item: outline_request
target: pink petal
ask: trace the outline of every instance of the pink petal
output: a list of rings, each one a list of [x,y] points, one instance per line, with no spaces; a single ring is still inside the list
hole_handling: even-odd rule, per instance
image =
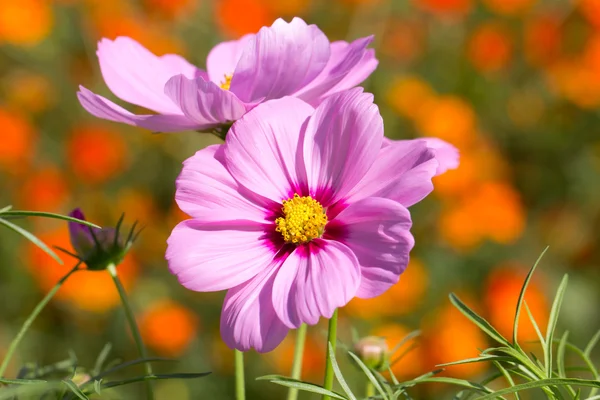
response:
[[[245,47],[255,35],[253,34],[248,34],[237,40],[222,42],[212,48],[207,57],[206,65],[207,67],[208,75],[211,81],[217,84],[223,82],[225,75],[233,75],[235,69]]]
[[[435,157],[439,164],[436,171],[436,175],[442,174],[450,169],[456,169],[459,164],[459,152],[457,148],[447,142],[437,138],[429,137],[421,139],[427,143],[427,147],[433,150]]]
[[[225,157],[227,167],[234,179],[251,191],[278,203],[292,196],[296,191],[300,194],[301,188],[306,180],[299,148],[301,129],[308,116],[313,112],[313,108],[301,100],[295,98],[287,97],[279,100],[262,103],[246,114],[232,126],[226,138]]]
[[[350,205],[336,216],[334,220],[329,223],[328,229],[339,232],[341,241],[353,251],[359,261],[362,279],[356,297],[367,298],[379,296],[398,281],[400,275],[405,269],[409,260],[409,254],[414,245],[414,240],[410,230],[412,224],[409,211],[402,205],[394,201],[381,198],[367,198]]]
[[[330,318],[336,308],[346,305],[354,296],[360,284],[360,269],[357,258],[349,248],[340,242],[317,239],[305,245],[298,246],[287,258],[280,268],[273,284],[273,304],[278,316],[284,324],[290,328],[296,328],[305,323],[313,325],[317,323],[320,317]]]
[[[170,54],[160,57],[156,56],[130,37],[118,37],[113,41],[104,38],[99,42],[97,53],[102,74],[107,85],[115,95],[125,101],[165,114],[180,114],[179,108],[163,93],[164,86],[168,79],[177,74],[183,74],[191,78],[197,76],[199,70],[179,56]]]
[[[363,179],[354,187],[345,200],[347,204],[369,197],[379,197],[388,198],[398,202],[404,206],[408,207],[420,201],[434,189],[431,179],[436,173],[438,166],[433,150],[429,149],[425,140],[417,139],[418,140],[395,141],[380,150],[377,159]]]
[[[223,145],[213,145],[199,151],[184,162],[182,171],[176,182],[177,191],[175,197],[178,205],[182,211],[195,218],[204,221],[226,221],[241,220],[254,221],[260,223],[269,223],[266,218],[269,213],[265,208],[259,205],[265,201],[248,192],[236,182],[225,167]]]
[[[318,199],[325,207],[344,197],[365,175],[378,156],[383,137],[383,121],[379,113],[377,106],[373,104],[373,95],[364,93],[362,88],[355,88],[329,97],[320,105],[309,119],[304,140],[304,157],[310,190],[323,194]]]
[[[135,115],[107,99],[90,91],[81,85],[80,90],[77,94],[80,104],[91,114],[99,118],[111,121],[123,123],[130,125],[137,126],[156,132],[175,132],[198,129],[198,125],[183,115]]]
[[[224,301],[220,326],[222,338],[229,347],[243,351],[247,351],[253,348],[260,352],[268,352],[276,348],[286,336],[289,329],[280,320],[274,310],[272,300],[272,288],[276,269],[274,263],[252,279],[229,290]]]
[[[324,100],[324,98],[332,94],[340,91],[349,89],[359,84],[363,81],[376,69],[378,62],[373,49],[365,49],[373,41],[373,36],[370,36],[356,40],[351,43],[343,41],[339,41],[331,43],[331,56],[326,66],[319,76],[297,93],[295,95],[315,106]]]
[[[246,111],[246,107],[232,92],[222,89],[212,82],[206,81],[202,78],[189,79],[182,75],[177,75],[168,80],[164,89],[166,94],[173,102],[179,106],[184,115],[201,127],[200,129],[205,129],[225,123],[234,121],[241,117]]]
[[[196,291],[217,291],[231,288],[249,280],[266,268],[272,261],[276,252],[266,231],[270,226],[247,221],[204,222],[199,220],[192,219],[181,222],[175,227],[167,241],[168,245],[166,255],[170,271],[178,277],[180,283],[187,288]]]
[[[307,25],[301,18],[294,18],[290,23],[278,18],[271,27],[264,27],[249,41],[244,50],[235,69],[231,83],[231,90],[244,102],[251,103],[260,98],[268,99],[274,99],[293,94],[316,78],[326,65],[330,55],[329,42],[326,36],[314,25]]]

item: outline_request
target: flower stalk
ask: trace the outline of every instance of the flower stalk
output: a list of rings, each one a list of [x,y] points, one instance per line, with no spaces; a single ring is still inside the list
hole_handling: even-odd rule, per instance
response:
[[[106,268],[113,280],[118,291],[125,314],[127,319],[139,353],[142,359],[148,359],[147,353],[140,334],[131,306],[124,288],[119,278],[115,264],[109,264]],[[146,380],[147,394],[147,398],[150,400],[154,399],[154,395],[152,385],[150,381]],[[145,362],[144,364],[147,375],[152,377],[153,373],[150,362]]]
[[[337,337],[337,329],[338,309],[336,309],[333,314],[329,321],[328,336],[327,340],[331,345],[332,350],[334,353],[336,349]],[[324,384],[324,388],[331,391],[333,388],[334,373],[329,350],[326,353],[326,364]],[[323,400],[331,400],[330,396],[323,396]]]
[[[80,269],[81,262],[78,262],[68,273],[64,275],[37,305],[22,326],[20,330],[11,343],[0,367],[0,378],[4,376],[10,362],[15,352],[21,341],[33,323],[41,312],[58,291],[67,279],[74,273]]]
[[[245,400],[245,388],[244,365],[244,353],[236,349],[234,350],[235,358],[235,382],[236,396],[236,400]]]
[[[307,324],[303,324],[297,329],[296,336],[295,349],[294,354],[294,358],[292,367],[291,378],[298,380],[301,378],[302,367],[303,361],[303,356],[306,336],[307,328]],[[287,400],[296,400],[298,396],[298,388],[290,388],[288,392]]]

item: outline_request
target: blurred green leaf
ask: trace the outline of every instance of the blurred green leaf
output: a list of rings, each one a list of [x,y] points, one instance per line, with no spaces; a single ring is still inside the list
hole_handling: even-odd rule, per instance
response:
[[[69,390],[79,398],[83,400],[89,400],[88,396],[83,393],[80,389],[73,381],[69,379],[70,380],[63,380],[62,382],[67,386]]]
[[[204,377],[211,374],[211,372],[206,372],[202,373],[183,373],[163,374],[159,374],[140,376],[123,380],[117,381],[111,381],[102,383],[101,388],[103,389],[116,387],[126,385],[133,383],[156,380],[179,379],[195,379]]]
[[[593,350],[596,345],[600,339],[600,329],[592,338],[588,343],[585,348],[584,350],[584,354],[588,357],[590,357]]]

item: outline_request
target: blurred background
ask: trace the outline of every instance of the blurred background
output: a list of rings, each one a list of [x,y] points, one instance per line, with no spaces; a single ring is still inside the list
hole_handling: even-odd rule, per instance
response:
[[[569,339],[582,347],[599,328],[600,259],[600,0],[0,0],[0,206],[11,204],[16,208],[66,213],[79,205],[93,222],[110,226],[125,211],[127,225],[137,220],[146,227],[131,254],[119,268],[137,313],[144,340],[153,355],[180,358],[180,363],[156,365],[158,372],[214,371],[210,377],[194,381],[166,381],[155,383],[158,399],[233,398],[233,356],[220,339],[218,322],[223,293],[199,294],[180,287],[164,262],[165,240],[177,222],[186,218],[174,203],[174,182],[183,160],[218,138],[197,133],[159,134],[95,119],[80,107],[75,95],[79,83],[114,100],[103,82],[94,53],[98,39],[132,36],[156,54],[177,53],[204,69],[206,54],[216,43],[258,30],[278,17],[299,16],[321,28],[331,40],[350,40],[373,33],[379,68],[363,86],[374,95],[384,117],[387,136],[395,139],[434,135],[452,143],[461,150],[461,167],[435,179],[435,194],[412,208],[416,245],[409,268],[395,287],[377,299],[352,301],[341,313],[340,341],[351,345],[351,326],[361,335],[384,335],[391,347],[414,328],[423,330],[414,349],[393,367],[399,378],[409,379],[433,369],[435,364],[476,356],[478,348],[489,346],[485,336],[449,305],[448,294],[454,292],[493,323],[503,333],[510,336],[517,297],[525,274],[546,245],[550,246],[525,299],[539,323],[544,327],[558,282],[566,271],[571,277],[558,330],[570,329]],[[79,272],[66,284],[30,331],[10,369],[12,377],[24,362],[52,363],[65,358],[72,349],[82,365],[91,366],[106,342],[114,344],[113,356],[126,360],[138,358],[111,280],[106,272]],[[72,264],[66,255],[63,267],[17,235],[2,230],[0,242],[0,356],[32,308]],[[249,399],[282,399],[286,390],[253,378],[269,373],[290,374],[294,337],[292,333],[277,350],[268,354],[247,354],[247,388]],[[320,383],[324,368],[325,324],[310,328],[304,363],[304,378]],[[70,248],[66,223],[40,219],[22,222],[48,244]],[[486,375],[486,365],[471,364],[448,369],[446,375],[477,380]],[[457,390],[438,385],[414,388],[415,399],[440,399]],[[348,380],[362,393],[363,378],[346,359],[340,356]],[[521,340],[536,338],[525,312],[520,326]],[[144,387],[133,386],[113,398],[138,398]]]

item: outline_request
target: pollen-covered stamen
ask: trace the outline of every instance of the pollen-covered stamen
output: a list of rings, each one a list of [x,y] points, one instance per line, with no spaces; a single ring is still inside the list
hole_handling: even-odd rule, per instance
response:
[[[230,88],[232,77],[232,75],[225,74],[224,76],[224,80],[220,83],[220,87],[225,90],[229,90]]]
[[[294,194],[293,198],[283,201],[283,205],[282,210],[285,217],[280,217],[275,220],[277,226],[276,231],[281,233],[286,243],[298,244],[305,243],[321,236],[328,221],[327,217],[321,204],[309,196],[301,196]]]

